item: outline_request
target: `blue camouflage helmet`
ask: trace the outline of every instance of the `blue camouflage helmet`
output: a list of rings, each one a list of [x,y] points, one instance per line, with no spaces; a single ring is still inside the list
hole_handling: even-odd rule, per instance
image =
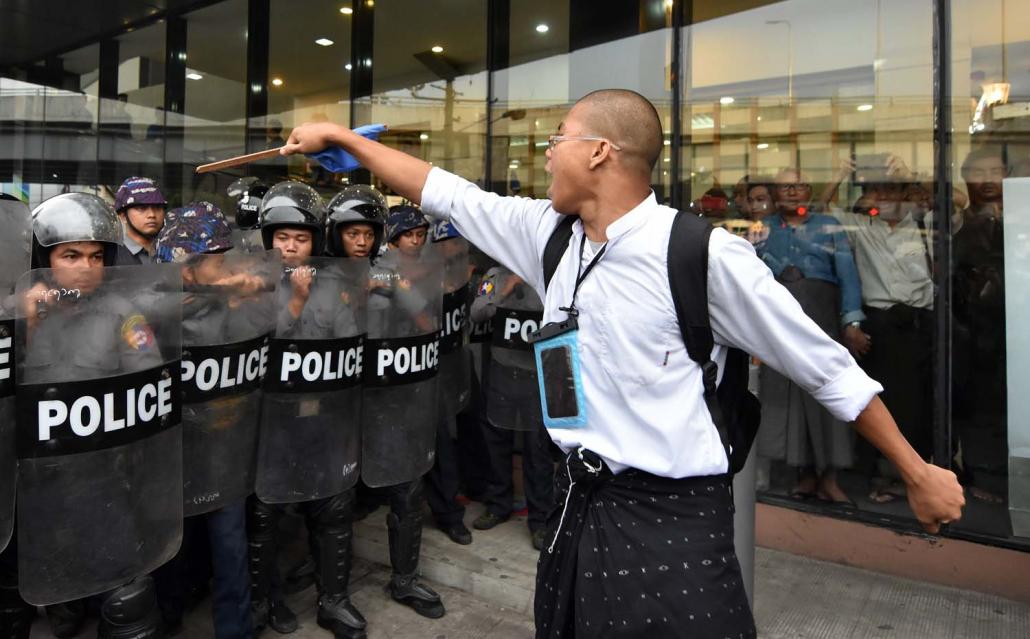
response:
[[[115,197],[115,211],[120,213],[131,206],[159,205],[163,206],[167,205],[166,199],[154,180],[147,177],[138,177],[134,176],[126,179],[117,190]]]
[[[191,255],[223,252],[233,248],[232,231],[219,207],[209,202],[201,201],[167,211],[165,225],[157,238],[155,245],[157,259],[161,262],[183,262]]]
[[[391,243],[395,242],[398,236],[410,230],[422,227],[430,227],[430,222],[417,207],[410,205],[397,205],[389,209],[390,213],[387,222],[387,241]]]
[[[431,240],[433,243],[451,239],[461,238],[461,235],[450,221],[441,219],[433,222],[431,226],[430,233]]]

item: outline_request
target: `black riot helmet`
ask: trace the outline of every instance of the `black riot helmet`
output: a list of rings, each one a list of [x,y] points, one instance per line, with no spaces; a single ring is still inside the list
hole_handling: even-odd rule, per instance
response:
[[[388,211],[385,198],[377,189],[368,185],[353,185],[346,187],[330,200],[328,207],[329,211],[326,226],[326,254],[338,257],[347,257],[340,235],[342,229],[351,224],[357,223],[368,224],[373,228],[375,239],[370,255],[373,259],[377,256],[384,239],[384,229]]]
[[[263,243],[266,250],[272,248],[272,240],[275,229],[279,227],[290,227],[310,230],[312,234],[312,256],[320,255],[323,249],[326,208],[321,196],[311,186],[295,181],[283,181],[271,187],[263,197],[259,211],[259,220]]]
[[[235,221],[238,228],[246,230],[259,227],[259,212],[263,197],[268,192],[268,185],[256,177],[251,176],[238,179],[227,188],[227,195],[236,200]]]
[[[118,246],[123,242],[122,226],[113,208],[97,196],[84,193],[68,193],[49,198],[32,211],[32,264],[34,268],[50,268],[50,251],[58,244],[87,241],[102,243],[104,248],[104,264],[109,267],[115,264]]]

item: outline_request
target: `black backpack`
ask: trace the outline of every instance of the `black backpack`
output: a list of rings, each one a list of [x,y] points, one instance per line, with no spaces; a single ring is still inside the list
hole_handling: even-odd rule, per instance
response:
[[[709,238],[713,228],[704,218],[679,210],[673,223],[668,250],[668,275],[681,333],[688,354],[702,369],[705,401],[728,457],[730,473],[737,473],[743,468],[755,438],[760,420],[760,402],[748,389],[749,371],[749,355],[736,348],[729,348],[721,383],[716,385],[718,366],[710,357],[714,342],[708,310],[707,282]],[[543,254],[544,285],[548,286],[568,246],[576,216],[564,216],[549,238]]]

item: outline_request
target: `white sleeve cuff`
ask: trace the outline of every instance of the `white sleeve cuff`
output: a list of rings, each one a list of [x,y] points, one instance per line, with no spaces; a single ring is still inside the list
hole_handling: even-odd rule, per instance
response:
[[[434,219],[449,220],[452,208],[454,195],[457,191],[461,178],[438,167],[433,167],[428,174],[421,196],[421,211]]]
[[[813,392],[812,396],[838,419],[848,422],[854,421],[857,417],[869,404],[875,396],[883,391],[883,387],[865,373],[856,362],[849,367],[843,370],[837,377]]]

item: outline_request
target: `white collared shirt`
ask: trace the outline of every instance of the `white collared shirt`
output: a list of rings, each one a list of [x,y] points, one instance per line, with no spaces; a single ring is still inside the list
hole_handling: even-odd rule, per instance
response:
[[[689,358],[681,338],[667,274],[667,251],[675,210],[658,204],[653,194],[607,228],[608,245],[603,256],[580,287],[577,299],[581,369],[588,425],[580,429],[549,429],[550,437],[566,452],[582,445],[603,457],[616,473],[630,466],[661,476],[676,478],[726,473],[729,463],[703,399],[701,369]],[[795,380],[840,419],[851,422],[883,388],[864,373],[847,351],[810,320],[787,290],[778,284],[747,242],[715,228],[709,243],[709,310],[716,344],[711,358],[723,366],[728,345],[743,349]],[[581,222],[574,223],[571,241],[545,293],[543,281],[542,255],[548,239],[561,217],[547,200],[497,196],[436,167],[430,173],[422,194],[422,211],[434,217],[449,218],[464,237],[530,283],[544,300],[544,322],[563,321],[567,314],[558,308],[570,304],[584,232]]]

